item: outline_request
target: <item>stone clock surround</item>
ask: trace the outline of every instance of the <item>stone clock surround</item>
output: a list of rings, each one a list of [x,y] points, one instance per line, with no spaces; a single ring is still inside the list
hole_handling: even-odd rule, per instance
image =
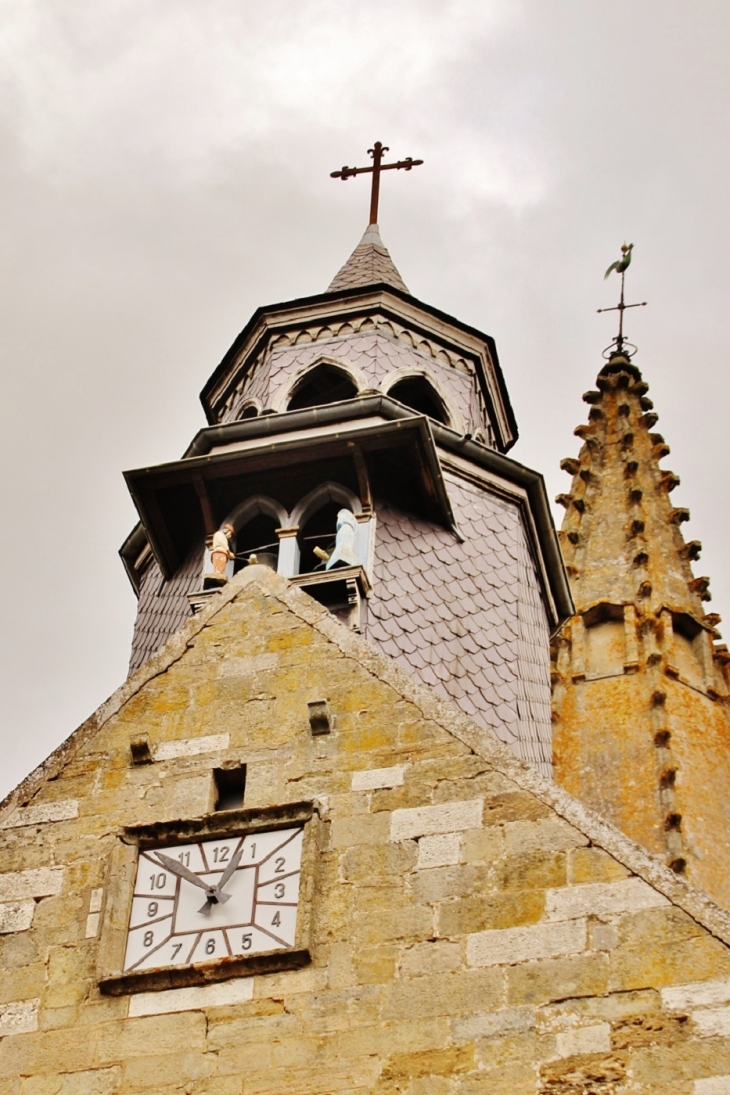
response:
[[[182,820],[127,827],[122,832],[113,853],[110,874],[111,880],[101,932],[98,975],[100,991],[108,996],[202,984],[268,971],[299,968],[311,962],[310,941],[311,895],[315,886],[317,860],[316,837],[318,816],[313,802],[300,802],[262,809],[230,810]],[[172,856],[174,846],[221,837],[230,837],[302,824],[304,832],[296,934],[294,947],[246,956],[238,956],[159,969],[124,970],[124,956],[139,851],[169,847]]]

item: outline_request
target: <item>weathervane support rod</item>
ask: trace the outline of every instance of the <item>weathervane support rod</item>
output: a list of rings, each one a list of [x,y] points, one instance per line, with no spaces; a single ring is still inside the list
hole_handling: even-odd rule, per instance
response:
[[[614,271],[621,274],[620,300],[618,305],[608,308],[597,309],[598,313],[619,310],[619,328],[618,335],[613,341],[611,345],[615,345],[616,349],[614,352],[620,353],[624,352],[623,316],[626,309],[635,307],[646,306],[648,302],[642,302],[626,305],[624,293],[626,270],[630,264],[633,244],[628,245],[624,244],[621,249],[622,253],[622,258],[611,265],[606,272],[604,280]]]
[[[373,225],[378,223],[378,212],[380,185],[380,175],[382,171],[394,169],[402,169],[409,171],[414,167],[423,164],[423,160],[408,157],[398,162],[382,164],[382,155],[390,149],[379,141],[376,141],[373,148],[368,150],[373,160],[373,165],[366,167],[353,167],[343,166],[341,170],[332,172],[330,177],[339,178],[344,181],[359,174],[372,173],[371,190],[370,215],[369,224]]]

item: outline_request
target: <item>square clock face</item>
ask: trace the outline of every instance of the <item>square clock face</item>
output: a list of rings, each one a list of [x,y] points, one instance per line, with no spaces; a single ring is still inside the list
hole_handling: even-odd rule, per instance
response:
[[[204,962],[294,947],[295,940],[303,829],[299,827],[269,831],[260,831],[230,838],[209,839],[183,845],[140,850],[128,930],[124,971],[131,971]]]

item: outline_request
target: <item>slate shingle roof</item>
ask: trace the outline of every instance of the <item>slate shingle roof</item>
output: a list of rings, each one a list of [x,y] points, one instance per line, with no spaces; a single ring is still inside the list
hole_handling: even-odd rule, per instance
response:
[[[550,776],[551,766],[549,628],[519,512],[515,506],[469,484],[449,482],[449,493],[463,543],[451,532],[382,504],[377,506],[375,585],[368,606],[367,637],[478,721],[521,756]]]
[[[369,225],[360,242],[328,287],[328,292],[383,283],[391,285],[405,292],[409,292],[380,237],[378,225]]]
[[[186,560],[170,581],[164,581],[156,560],[149,566],[142,577],[132,643],[132,649],[129,669],[130,673],[137,669],[181,628],[190,615],[190,606],[186,595],[200,587],[203,561],[203,543],[192,550]]]

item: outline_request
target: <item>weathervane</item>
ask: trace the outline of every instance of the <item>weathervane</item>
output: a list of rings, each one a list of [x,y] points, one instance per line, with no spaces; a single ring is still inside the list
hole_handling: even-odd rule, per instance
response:
[[[620,301],[618,305],[610,308],[597,309],[598,313],[618,310],[620,315],[619,328],[618,334],[604,351],[604,355],[609,357],[616,353],[624,353],[629,357],[637,350],[636,346],[625,339],[623,332],[623,317],[625,309],[642,306],[646,306],[647,302],[641,302],[633,304],[626,304],[624,297],[624,285],[625,273],[631,262],[633,243],[621,245],[622,258],[617,260],[608,267],[604,276],[605,281],[614,270],[621,275],[621,282]],[[631,353],[625,348],[631,346]]]
[[[393,169],[403,169],[409,172],[412,167],[422,165],[424,160],[409,158],[393,163],[382,164],[382,157],[385,152],[389,151],[389,147],[384,147],[380,141],[376,141],[373,148],[367,151],[373,159],[373,166],[354,168],[343,166],[341,170],[332,172],[330,178],[340,178],[344,181],[359,174],[372,173],[370,216],[369,224],[373,225],[378,223],[378,208],[380,181],[380,175],[382,171]]]

